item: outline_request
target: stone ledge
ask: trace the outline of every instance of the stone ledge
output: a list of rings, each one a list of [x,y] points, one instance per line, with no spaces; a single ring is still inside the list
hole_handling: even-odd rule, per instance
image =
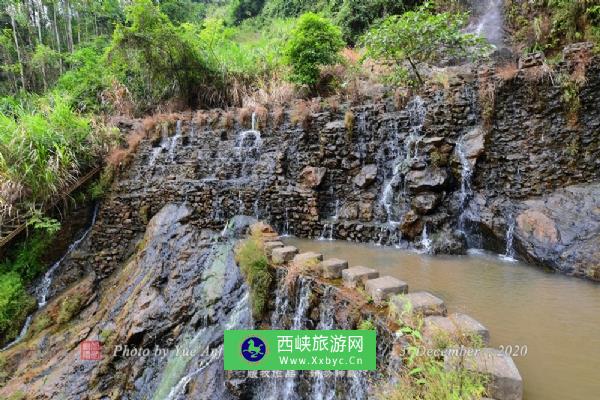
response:
[[[394,305],[398,314],[403,312],[408,303],[411,305],[412,313],[419,314],[425,316],[447,316],[447,309],[443,300],[428,292],[419,292],[411,293],[404,295],[400,295],[392,297],[391,301]]]

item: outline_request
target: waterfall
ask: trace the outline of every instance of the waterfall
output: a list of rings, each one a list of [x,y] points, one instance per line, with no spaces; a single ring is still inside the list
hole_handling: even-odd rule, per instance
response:
[[[50,289],[53,279],[55,271],[57,270],[68,255],[73,251],[78,248],[81,243],[87,236],[93,227],[95,223],[97,216],[99,205],[96,204],[93,211],[92,220],[90,224],[80,236],[75,241],[71,243],[67,250],[60,259],[51,266],[44,275],[39,285],[34,291],[38,302],[38,309],[46,305]],[[32,315],[28,316],[17,338],[1,349],[3,351],[13,346],[21,341],[27,333],[32,321]]]
[[[515,221],[513,217],[509,218],[509,222],[505,237],[506,245],[505,254],[500,257],[504,260],[514,262],[516,261],[515,257],[515,253],[513,244],[514,238]]]
[[[331,330],[336,328],[335,323],[333,310],[335,306],[333,296],[333,287],[328,287],[323,297],[320,307],[319,323],[316,329],[325,330]],[[335,398],[336,390],[335,382],[328,382],[323,371],[314,371],[315,375],[312,387],[312,393],[310,398],[316,400],[329,400]]]
[[[291,330],[300,330],[306,328],[306,314],[308,310],[309,301],[311,293],[311,287],[310,282],[299,276],[297,283],[299,286],[295,312],[292,321]],[[284,399],[298,399],[297,393],[294,392],[296,384],[297,371],[293,371],[294,376],[286,378],[283,390],[282,397]]]
[[[181,126],[182,122],[181,120],[177,120],[176,125],[176,131],[174,136],[170,138],[168,147],[168,151],[169,161],[174,162],[175,150],[179,141],[182,135],[181,130]]]
[[[90,224],[80,237],[75,240],[69,247],[64,255],[55,263],[51,267],[45,274],[40,286],[35,290],[38,301],[38,307],[40,308],[46,305],[50,287],[52,283],[53,277],[55,272],[69,254],[76,249],[87,236],[93,227],[96,221],[99,205],[96,204],[93,211],[92,220]]]
[[[235,147],[239,161],[242,164],[241,171],[243,178],[253,171],[253,167],[260,157],[260,149],[262,146],[262,140],[260,131],[256,130],[256,113],[252,113],[252,126],[250,130],[240,132],[236,141]]]
[[[283,237],[287,237],[290,236],[289,225],[288,207],[286,205],[284,212],[284,230],[282,235]]]
[[[432,248],[432,244],[431,240],[428,235],[427,229],[427,225],[425,223],[421,237],[421,247],[424,253],[429,254],[431,254]]]
[[[480,0],[472,2],[474,3],[473,11],[474,19],[468,27],[466,31],[476,34],[485,38],[491,43],[498,47],[502,46],[503,36],[503,23],[502,0]]]
[[[392,177],[385,182],[383,191],[380,199],[380,203],[386,211],[387,217],[387,221],[389,225],[398,225],[400,222],[400,218],[394,221],[393,216],[394,188],[400,180],[403,173],[403,166],[406,166],[418,158],[418,148],[423,136],[422,131],[425,119],[426,109],[423,99],[419,96],[415,96],[408,104],[407,109],[409,120],[409,134],[405,141],[403,152],[399,147],[397,141],[399,141],[398,130],[396,126],[396,141],[393,150],[395,157],[393,164]]]
[[[466,153],[462,139],[456,144],[456,150],[461,166],[461,185],[459,197],[459,208],[460,212],[458,224],[458,227],[461,232],[465,233],[465,213],[467,204],[472,195],[471,181],[473,172],[471,164],[466,155]]]

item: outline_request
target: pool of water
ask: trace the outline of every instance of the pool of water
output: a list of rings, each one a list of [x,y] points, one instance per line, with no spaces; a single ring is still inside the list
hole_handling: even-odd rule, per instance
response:
[[[387,247],[338,241],[315,241],[286,237],[285,242],[296,246],[303,251],[317,251],[328,257],[347,259],[351,266],[361,265],[375,268],[383,275],[391,275],[407,282],[410,291],[427,290],[444,299],[450,312],[465,312],[481,322],[490,330],[492,346],[527,346],[527,355],[513,357],[524,380],[524,399],[529,400],[588,400],[600,398],[600,285],[550,272],[523,263],[507,261],[493,254],[479,252],[465,256],[429,256]]]

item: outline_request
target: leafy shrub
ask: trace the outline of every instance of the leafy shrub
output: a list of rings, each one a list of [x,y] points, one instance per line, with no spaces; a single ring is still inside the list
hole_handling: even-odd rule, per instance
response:
[[[20,276],[17,272],[12,271],[0,274],[0,338],[4,338],[0,342],[0,346],[17,337],[22,326],[26,318],[36,308],[36,301],[26,291]]]
[[[268,261],[265,255],[261,240],[255,234],[241,243],[236,250],[236,259],[243,273],[250,288],[253,314],[256,318],[263,315],[269,298],[269,290],[273,280]]]
[[[378,19],[390,15],[400,14],[405,11],[406,6],[404,1],[392,0],[344,0],[340,8],[335,17],[335,21],[341,28],[344,40],[353,45],[361,34],[362,35],[371,24]]]
[[[296,83],[309,85],[314,91],[319,79],[321,67],[334,64],[339,61],[339,52],[344,46],[340,29],[331,23],[328,19],[313,13],[306,13],[299,18],[297,26],[293,30],[285,50],[288,61],[292,68],[291,80]]]
[[[78,110],[92,112],[108,111],[108,105],[103,103],[100,96],[102,92],[108,88],[110,84],[111,76],[107,72],[103,58],[103,50],[106,45],[106,40],[99,39],[94,42],[78,49],[67,57],[67,61],[72,68],[61,75],[56,84],[56,89],[61,92],[69,93],[72,105]]]

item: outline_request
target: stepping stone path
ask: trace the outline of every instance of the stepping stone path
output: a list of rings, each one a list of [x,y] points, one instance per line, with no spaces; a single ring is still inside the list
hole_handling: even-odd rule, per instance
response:
[[[271,256],[273,250],[277,248],[280,248],[286,246],[280,241],[270,241],[264,243],[264,249],[267,256]]]
[[[480,323],[466,314],[456,313],[447,316],[447,309],[443,300],[426,291],[408,294],[408,284],[391,276],[379,277],[379,272],[374,269],[362,266],[348,267],[348,261],[333,258],[323,261],[323,255],[315,252],[298,253],[298,249],[293,246],[286,246],[275,237],[265,243],[265,253],[270,254],[273,265],[282,265],[319,266],[321,277],[329,279],[337,279],[342,277],[344,287],[353,288],[362,285],[376,304],[381,304],[390,299],[397,312],[402,312],[409,301],[412,306],[412,312],[425,316],[423,334],[427,342],[433,343],[434,336],[438,331],[453,336],[460,334],[481,336],[484,346],[489,344],[489,331]],[[453,352],[446,350],[445,368],[455,368],[463,359],[464,365],[468,370],[488,375],[490,379],[487,387],[491,398],[482,400],[522,400],[523,392],[523,384],[522,379],[511,357],[499,350],[490,348],[478,349],[464,347]],[[467,352],[460,354],[461,349]]]
[[[453,336],[460,334],[479,335],[482,339],[485,346],[489,343],[489,330],[479,322],[465,314],[455,313],[447,317],[439,316],[429,316],[424,319],[424,335],[431,340],[436,333],[441,332]]]
[[[347,261],[334,258],[325,260],[321,264],[321,270],[323,278],[332,279],[338,279],[342,277],[342,272],[348,268],[348,263]]]
[[[343,270],[342,273],[342,277],[344,286],[351,288],[355,288],[359,283],[364,286],[365,281],[370,279],[374,279],[379,277],[379,273],[375,269],[369,268],[362,266],[356,266],[351,268]]]
[[[456,368],[456,366],[461,365],[468,370],[485,374],[489,377],[490,381],[487,386],[488,390],[488,394],[497,400],[521,400],[523,395],[523,380],[512,358],[504,352],[497,349],[489,348],[475,350],[471,349],[465,349],[473,351],[462,355],[448,352],[445,358],[445,367],[448,369]]]
[[[372,298],[375,304],[380,304],[388,300],[391,296],[402,293],[408,293],[408,285],[402,281],[390,276],[385,276],[378,278],[365,281],[365,289]]]
[[[404,295],[395,296],[390,300],[395,307],[395,311],[400,315],[404,311],[408,304],[412,305],[411,306],[412,313],[419,314],[426,316],[445,316],[448,312],[443,300],[435,296],[428,292],[417,292]]]
[[[281,265],[286,263],[292,260],[297,253],[298,255],[298,249],[293,246],[286,246],[282,247],[276,248],[272,250],[272,254],[271,256],[273,264],[277,265]]]

